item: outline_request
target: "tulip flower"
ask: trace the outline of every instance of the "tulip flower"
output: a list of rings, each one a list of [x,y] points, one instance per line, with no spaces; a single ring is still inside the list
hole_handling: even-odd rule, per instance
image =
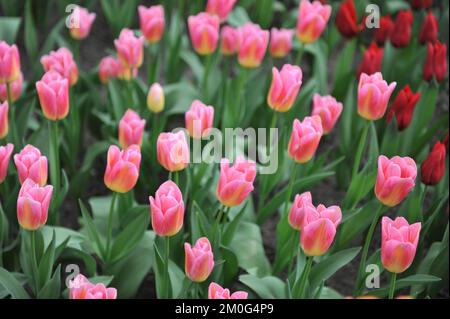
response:
[[[207,106],[200,101],[196,99],[191,105],[190,109],[185,113],[185,124],[190,136],[193,138],[200,138],[207,135],[212,127],[214,118],[214,108],[211,106]]]
[[[8,144],[4,146],[0,146],[0,184],[4,182],[8,172],[8,168],[10,160],[10,158],[14,148],[14,144],[9,143]]]
[[[23,76],[21,72],[18,78],[14,81],[10,83],[10,89],[11,97],[10,95],[11,102],[13,102],[17,101],[20,97],[22,93],[23,80]],[[0,102],[3,102],[8,100],[8,91],[7,84],[0,84]]]
[[[179,232],[183,225],[185,205],[184,204],[181,191],[175,183],[171,181],[167,181],[160,186],[156,192],[155,197],[149,197],[151,211],[152,229],[160,236],[174,236]]]
[[[154,113],[159,113],[163,111],[165,102],[164,91],[162,87],[159,83],[155,83],[153,84],[152,84],[149,90],[147,97],[147,106],[150,111]]]
[[[220,22],[224,22],[227,18],[230,12],[232,11],[235,4],[237,0],[208,0],[206,10],[209,14],[218,16],[220,20]]]
[[[302,82],[302,72],[301,68],[295,65],[285,64],[279,72],[274,66],[272,69],[272,82],[267,99],[269,107],[278,112],[286,112],[290,110],[294,103],[298,95]]]
[[[19,153],[14,155],[14,160],[17,170],[20,183],[23,184],[28,178],[40,186],[46,185],[48,176],[48,162],[47,157],[41,155],[40,150],[33,146],[28,144]]]
[[[329,95],[325,96],[321,96],[318,94],[314,94],[313,99],[313,108],[312,115],[318,115],[321,119],[322,126],[324,135],[330,133],[334,127],[342,112],[343,108],[343,103],[337,102],[335,98]]]
[[[410,0],[411,6],[415,9],[427,9],[431,7],[433,3],[433,0]]]
[[[378,157],[378,173],[375,188],[375,193],[379,201],[385,205],[391,207],[398,205],[408,194],[414,186],[417,173],[417,168],[414,160],[408,157],[403,157],[395,156],[390,159],[383,155]]]
[[[247,23],[239,28],[240,38],[238,57],[238,61],[240,65],[246,68],[255,68],[260,66],[265,55],[268,46],[269,38],[269,31],[260,29],[260,26],[252,23]]]
[[[144,129],[146,121],[140,118],[138,114],[132,110],[128,109],[122,118],[119,123],[119,143],[121,148],[125,149],[134,144],[141,146],[143,137]]]
[[[126,193],[132,189],[133,189],[137,182],[139,176],[139,172],[141,157],[140,148],[136,145],[132,145],[121,151],[117,146],[113,145],[108,149],[107,165],[104,177],[104,184],[111,190],[118,193]]]
[[[31,179],[28,179],[24,181],[19,192],[17,203],[17,215],[18,221],[21,227],[27,230],[36,230],[45,225],[48,216],[48,212],[53,190],[53,186],[49,185],[41,187]]]
[[[69,281],[69,299],[117,299],[117,290],[114,288],[108,288],[102,283],[92,284],[86,277],[79,273],[74,279]]]
[[[310,192],[306,192],[299,195],[300,194],[296,194],[294,202],[289,213],[288,220],[289,223],[292,228],[299,231],[301,230],[303,225],[304,219],[306,215],[312,213],[311,211],[316,211],[316,209],[312,202],[312,197]]]
[[[365,73],[361,73],[358,89],[358,112],[360,116],[368,120],[377,120],[383,117],[386,111],[390,97],[396,86],[396,82],[389,84],[385,81],[384,81],[381,73],[377,72],[370,76]]]
[[[55,51],[51,51],[49,55],[44,55],[40,61],[43,66],[45,72],[53,71],[61,75],[61,76],[69,81],[70,87],[76,84],[78,80],[78,68],[73,58],[72,53],[68,49],[63,47]]]
[[[227,207],[232,207],[240,205],[249,195],[253,191],[254,187],[253,185],[256,175],[256,163],[252,161],[247,161],[240,155],[236,160],[234,164],[230,167],[230,161],[225,158],[221,160],[220,167],[220,175],[217,187],[216,194],[220,202]]]
[[[421,166],[421,178],[422,182],[426,185],[434,185],[438,184],[441,180],[445,173],[445,166],[446,148],[444,143],[437,141],[432,150],[424,161]]]
[[[421,228],[421,223],[417,223],[409,225],[405,218],[399,217],[392,221],[389,217],[382,217],[382,232],[381,257],[383,265],[389,272],[398,274],[403,272],[411,266],[415,256]]]
[[[69,110],[69,83],[67,79],[62,77],[60,74],[54,71],[47,71],[40,81],[36,82],[36,87],[42,111],[45,117],[50,120],[53,121],[61,120],[67,117]]]
[[[388,112],[387,117],[387,122],[390,122],[394,114],[397,122],[398,128],[401,131],[408,127],[412,119],[415,107],[419,100],[421,96],[420,92],[415,93],[411,90],[409,85],[406,85],[397,95],[391,107]]]
[[[395,22],[394,27],[391,34],[391,42],[394,47],[399,48],[403,48],[407,46],[410,42],[412,32],[413,16],[412,12],[409,10],[401,10],[397,15]]]
[[[96,18],[96,13],[91,13],[86,9],[79,6],[76,6],[71,16],[71,22],[70,33],[71,37],[77,40],[81,40],[86,38],[89,34],[93,23]]]
[[[344,0],[340,5],[336,17],[336,24],[337,28],[342,35],[347,38],[351,38],[355,37],[358,33],[364,29],[364,24],[362,23],[358,25],[357,21],[357,17],[355,5],[353,0]]]
[[[212,53],[216,50],[219,37],[219,18],[208,13],[203,12],[193,16],[189,16],[188,20],[188,24],[189,32],[192,44],[194,49],[198,54],[203,55],[208,55]]]
[[[4,41],[0,41],[0,84],[9,83],[13,82],[19,78],[21,71],[21,65],[19,52],[17,47],[15,44],[10,46]]]
[[[321,118],[316,115],[311,117],[307,117],[301,122],[297,119],[294,120],[292,133],[289,142],[288,149],[288,153],[291,158],[297,163],[305,163],[311,160],[315,153],[319,144],[321,138],[323,134],[323,128],[321,122]]]
[[[302,0],[300,1],[297,25],[297,37],[303,44],[307,44],[315,42],[319,38],[323,32],[327,24],[331,14],[332,9],[330,5],[323,5],[318,1],[313,1],[312,3],[308,0]]]
[[[0,139],[1,139],[5,138],[8,134],[9,128],[9,120],[8,116],[9,106],[8,101],[3,102],[5,103],[0,103]]]
[[[221,287],[221,286],[214,282],[211,282],[208,289],[208,299],[247,299],[248,297],[248,293],[244,291],[237,291],[231,294],[229,290],[230,289],[225,289]]]
[[[175,133],[162,133],[158,136],[157,143],[157,157],[158,161],[164,168],[170,172],[175,172],[180,171],[184,169],[188,166],[190,156],[189,147],[187,143],[185,133],[182,131]]]
[[[220,47],[221,49],[221,53],[224,55],[233,55],[237,53],[239,48],[240,38],[240,34],[239,30],[230,26],[224,26],[221,30],[221,43]]]
[[[123,29],[120,34],[118,39],[114,40],[114,44],[117,52],[118,58],[124,68],[131,70],[139,68],[143,62],[143,56],[144,40],[144,36],[136,37],[131,29]]]
[[[432,11],[429,11],[422,25],[419,37],[420,43],[424,44],[428,42],[432,42],[432,43],[438,40],[438,30],[439,26],[437,20],[434,15]]]
[[[164,7],[161,5],[157,5],[149,7],[148,8],[142,5],[138,7],[139,18],[140,24],[140,29],[146,40],[150,43],[155,43],[160,41],[163,35],[165,26]]]
[[[198,239],[193,247],[188,243],[184,243],[185,253],[185,272],[187,277],[191,280],[195,282],[202,282],[206,280],[212,272],[214,265],[214,259],[213,254],[209,240],[205,237],[203,237]]]
[[[394,27],[394,23],[391,17],[392,16],[384,16],[380,18],[380,27],[375,30],[374,34],[374,38],[378,45],[384,45],[390,38],[392,31]]]
[[[276,58],[281,58],[286,57],[290,53],[292,45],[292,40],[294,33],[294,31],[290,29],[283,29],[271,28],[270,39],[269,51],[272,56]]]
[[[357,73],[358,77],[363,73],[371,75],[377,72],[381,72],[383,53],[383,48],[379,48],[375,42],[372,42],[370,46],[365,50],[361,64],[359,65]]]
[[[428,43],[427,50],[427,57],[423,69],[423,76],[426,81],[430,81],[434,76],[437,81],[440,82],[444,81],[446,79],[447,69],[447,48],[446,44],[438,41],[434,43]]]
[[[99,77],[102,84],[107,84],[110,78],[114,78],[118,77],[122,67],[119,60],[114,57],[110,56],[109,56],[102,58],[102,59],[99,65]]]

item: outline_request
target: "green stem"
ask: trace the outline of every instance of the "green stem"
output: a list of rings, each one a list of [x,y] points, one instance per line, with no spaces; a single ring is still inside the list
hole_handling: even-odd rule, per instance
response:
[[[117,192],[113,192],[110,206],[110,211],[109,209],[107,232],[108,230],[107,236],[107,238],[106,255],[108,259],[110,256],[111,243],[112,239],[113,223],[114,209],[117,196]]]
[[[299,298],[304,298],[305,296],[306,285],[312,266],[314,257],[310,256],[308,257],[307,258],[307,262],[304,270],[303,271],[302,275],[300,281],[301,279],[299,290]]]
[[[304,53],[305,49],[305,44],[304,44],[300,42],[300,46],[298,52],[297,50],[297,55],[295,61],[295,65],[300,66]]]
[[[178,185],[179,187],[179,172],[177,171],[173,173],[174,177],[174,183]]]
[[[368,132],[370,124],[370,121],[366,121],[364,125],[364,126],[355,156],[355,160],[352,171],[352,179],[355,177],[358,172],[363,152],[365,148]]]
[[[199,283],[194,283],[194,293],[193,298],[196,299],[198,298],[199,292]]]
[[[389,293],[389,299],[393,299],[394,297],[396,281],[397,273],[392,273],[391,278],[390,288]]]
[[[204,65],[203,84],[202,82],[203,95],[204,103],[209,103],[209,85],[208,80],[210,72],[212,61],[213,54],[210,54],[205,57]]]
[[[297,255],[301,253],[300,252],[301,249],[299,244],[298,246],[296,251],[295,248],[296,247],[292,247],[291,250],[292,253],[290,259],[290,264],[288,270],[288,277],[291,273],[295,262],[295,250],[296,252],[297,250]],[[293,246],[295,246],[294,245],[296,241],[294,236],[292,236],[290,240],[290,246]],[[295,232],[295,236],[298,236],[298,234],[299,233]]]
[[[277,124],[278,114],[278,112],[274,111],[272,117],[271,123],[269,127],[270,128],[275,128]]]
[[[292,172],[291,170],[291,175],[287,190],[284,209],[282,217],[286,216],[286,215],[288,211],[290,200],[290,198],[292,194],[294,184],[296,179],[298,166],[294,161]]]
[[[170,243],[170,237],[166,236],[165,238],[164,236],[165,245],[164,264],[165,268],[164,275],[164,298],[168,299],[170,297],[169,288],[169,284],[170,280],[169,275],[169,263]]]
[[[20,148],[21,146],[21,141],[18,140],[17,126],[15,114],[15,109],[13,106],[12,95],[11,90],[11,86],[10,82],[6,82],[7,90],[7,97],[10,115],[10,125],[12,129],[12,141],[15,146]]]
[[[31,251],[32,265],[33,277],[35,288],[35,295],[37,295],[39,291],[38,269],[36,254],[36,245],[35,232],[37,231],[30,231],[30,245]]]
[[[58,215],[56,211],[58,209],[57,204],[58,206],[59,197],[58,197],[60,189],[60,172],[59,145],[59,136],[58,121],[49,121],[50,139],[50,168],[51,180],[53,187],[52,213],[54,221],[52,222],[57,223],[57,217]]]

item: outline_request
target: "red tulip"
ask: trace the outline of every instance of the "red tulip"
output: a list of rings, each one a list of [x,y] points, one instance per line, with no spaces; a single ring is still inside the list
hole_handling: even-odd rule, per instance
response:
[[[342,35],[347,38],[351,38],[356,36],[364,28],[364,24],[362,23],[358,25],[357,22],[357,16],[355,7],[354,0],[345,0],[340,4],[336,17],[336,24],[337,28]]]
[[[411,4],[411,6],[415,9],[426,9],[431,7],[433,3],[433,0],[410,0]]]
[[[434,185],[438,184],[441,180],[445,172],[445,165],[446,149],[444,144],[439,141],[437,141],[432,150],[428,156],[422,164],[421,169],[421,174],[422,182],[427,185]]]
[[[407,47],[410,42],[411,36],[411,32],[413,21],[413,13],[409,10],[403,10],[398,13],[391,36],[391,41],[394,47],[399,48]]]
[[[392,31],[394,28],[394,23],[391,17],[389,16],[385,16],[380,18],[380,26],[379,28],[375,30],[374,37],[375,41],[380,45],[384,45],[386,41],[390,38]]]
[[[358,78],[363,73],[367,73],[365,74],[371,75],[377,72],[381,72],[383,53],[383,48],[379,48],[375,42],[371,42],[373,43],[368,47],[364,53],[364,55],[360,65],[359,64],[357,75],[358,73]]]
[[[408,127],[412,119],[414,109],[421,96],[420,92],[415,93],[411,91],[410,85],[406,85],[397,95],[391,107],[388,112],[387,117],[387,122],[390,122],[394,114],[398,125],[398,129],[401,131]]]
[[[434,75],[437,81],[444,81],[446,77],[447,69],[447,48],[446,44],[441,43],[437,41],[433,44],[428,42],[428,48],[427,57],[423,69],[423,76],[426,81],[430,81]]]
[[[429,11],[422,25],[419,38],[421,44],[422,43],[423,44],[427,42],[433,42],[437,40],[438,38],[438,23],[435,17],[432,12],[433,11]]]

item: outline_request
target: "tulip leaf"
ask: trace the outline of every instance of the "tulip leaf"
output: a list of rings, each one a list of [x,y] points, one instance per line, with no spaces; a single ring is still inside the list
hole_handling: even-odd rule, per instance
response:
[[[11,45],[16,42],[16,39],[18,31],[20,27],[21,22],[21,18],[11,17],[0,17],[0,41],[2,40],[6,42]]]
[[[424,274],[416,274],[397,280],[396,282],[395,289],[396,291],[402,289],[409,287],[413,285],[434,283],[442,280],[435,276]],[[388,295],[389,291],[389,287],[373,290],[370,291],[369,295],[374,296],[380,297],[384,297]]]
[[[38,271],[39,287],[41,287],[50,279],[53,268],[53,266],[55,255],[55,250],[56,244],[55,246],[56,237],[55,233],[53,230],[52,239],[50,243],[44,253],[38,265]]]
[[[36,56],[38,47],[38,38],[34,21],[33,15],[32,0],[27,0],[25,3],[25,22],[24,33],[25,31],[24,38],[25,46],[30,60],[34,60]]]
[[[89,238],[92,243],[94,249],[96,253],[100,256],[105,257],[104,254],[104,248],[102,242],[100,238],[100,235],[87,209],[81,200],[79,200],[79,204],[82,215],[82,220],[86,230],[88,238]]]
[[[255,292],[260,298],[265,299],[281,299],[285,298],[285,283],[278,278],[271,276],[260,278],[253,275],[248,274],[246,275],[241,275],[238,280],[247,286]]]
[[[60,297],[61,293],[61,265],[58,265],[58,266],[53,275],[50,279],[46,281],[43,287],[39,292],[37,296],[38,299],[57,299]],[[51,271],[49,276],[50,278],[51,273]]]
[[[28,299],[30,298],[20,282],[9,272],[5,269],[1,267],[0,268],[0,286],[4,286],[3,287],[13,299]]]

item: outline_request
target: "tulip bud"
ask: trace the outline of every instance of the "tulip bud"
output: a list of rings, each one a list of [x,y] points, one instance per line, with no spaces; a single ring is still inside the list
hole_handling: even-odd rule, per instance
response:
[[[208,289],[208,299],[247,299],[248,297],[248,293],[244,291],[237,291],[232,294],[230,293],[229,289],[225,289],[221,287],[221,286],[214,282],[211,282]]]
[[[193,138],[200,138],[207,135],[212,127],[214,118],[214,108],[211,106],[207,106],[200,101],[196,99],[192,104],[190,108],[185,114],[185,124],[190,136]]]
[[[358,25],[357,22],[357,17],[355,5],[353,0],[344,0],[340,5],[336,17],[336,24],[337,28],[342,35],[347,38],[351,38],[355,37],[358,33],[364,29],[364,24],[362,23]]]
[[[141,32],[149,43],[155,43],[160,41],[163,35],[165,26],[164,7],[161,5],[157,5],[146,8],[145,6],[141,5],[138,8],[140,27]]]
[[[272,69],[272,82],[267,99],[269,107],[278,112],[286,112],[290,110],[294,103],[298,95],[302,82],[302,73],[301,68],[295,65],[285,64],[279,72],[274,66]]]
[[[433,11],[429,11],[422,25],[419,38],[420,42],[420,43],[424,44],[427,42],[432,42],[432,43],[438,40],[438,23],[435,17],[432,12]]]
[[[18,221],[21,227],[27,230],[35,230],[45,225],[48,215],[48,211],[52,195],[53,186],[49,185],[42,187],[30,179],[24,181],[19,192],[17,204],[17,215]]]
[[[94,284],[89,281],[86,277],[79,273],[75,278],[69,281],[69,299],[117,299],[117,290],[114,288],[106,288],[103,283]]]
[[[262,30],[259,25],[251,23],[247,23],[239,28],[240,38],[238,58],[238,61],[240,65],[246,68],[255,68],[260,66],[265,55],[267,48],[269,40],[269,32],[266,30]]]
[[[209,240],[205,237],[201,237],[203,238],[199,238],[193,247],[188,243],[184,243],[185,253],[185,272],[187,277],[191,280],[195,282],[202,282],[206,280],[212,272],[214,265],[213,253],[211,247]]]
[[[323,5],[318,1],[313,1],[312,3],[308,0],[301,0],[300,3],[297,24],[297,37],[303,44],[307,44],[315,42],[319,38],[323,32],[327,24],[331,14],[332,9],[330,5]]]
[[[269,50],[271,55],[276,58],[281,58],[286,57],[290,53],[292,45],[292,40],[294,33],[294,31],[290,29],[282,29],[272,28],[270,36],[270,43]]]
[[[158,83],[154,83],[150,88],[147,97],[147,106],[150,111],[154,113],[159,113],[164,110],[164,106],[165,102],[164,92],[162,86]]]
[[[7,101],[3,102],[5,103],[0,103],[0,139],[1,139],[5,138],[8,134],[9,128],[9,120],[8,116],[9,110],[9,105]],[[13,125],[15,124],[14,122]]]
[[[323,130],[320,117],[316,115],[311,117],[307,117],[301,122],[297,119],[294,120],[292,133],[289,141],[288,148],[288,154],[295,162],[300,163],[305,163],[311,160],[315,153],[319,144],[321,138],[323,134]]]
[[[12,82],[10,84],[10,91],[11,95],[10,97],[12,102],[14,102],[19,99],[22,93],[23,80],[23,76],[21,72],[18,78]],[[8,100],[8,94],[7,85],[6,83],[4,84],[0,84],[0,102],[3,102]]]
[[[185,133],[182,131],[175,133],[162,133],[158,136],[157,143],[157,157],[158,161],[167,171],[174,172],[180,171],[184,169],[188,166],[190,156],[189,147],[186,140]]]
[[[49,71],[42,77],[41,81],[36,82],[36,87],[42,111],[46,119],[54,121],[61,120],[67,117],[69,110],[69,84],[67,79],[62,77],[60,74],[54,71]]]
[[[335,98],[329,95],[323,97],[316,93],[313,97],[313,110],[312,115],[318,115],[321,119],[323,130],[323,134],[325,135],[331,132],[340,116],[342,112],[343,108],[343,103],[337,102]]]
[[[117,52],[118,58],[121,63],[123,67],[130,70],[139,68],[143,62],[144,36],[136,37],[131,29],[123,29],[120,34],[118,39],[114,40],[114,44]]]
[[[414,160],[408,157],[403,157],[396,156],[390,159],[383,155],[378,157],[378,173],[375,188],[375,193],[379,201],[385,205],[391,207],[398,205],[408,194],[414,186],[417,173],[417,168]]]
[[[247,161],[240,155],[236,160],[234,164],[230,167],[230,161],[225,158],[221,160],[220,167],[220,175],[217,187],[216,194],[220,202],[225,206],[232,207],[240,205],[248,196],[252,192],[254,188],[253,184],[256,176],[256,163],[252,161]]]
[[[372,42],[370,46],[365,50],[361,64],[359,65],[357,73],[358,77],[363,73],[370,75],[381,71],[383,54],[384,49],[378,47],[375,42]]]
[[[427,9],[431,7],[433,3],[433,0],[410,0],[411,4],[412,7],[417,10],[422,9]]]
[[[299,195],[298,193],[296,196],[288,217],[288,221],[291,227],[296,230],[300,231],[302,228],[304,219],[307,214],[312,213],[309,211],[316,211],[316,209],[312,202],[311,192],[306,192]]]
[[[14,144],[9,143],[8,144],[4,146],[0,146],[0,184],[3,183],[6,177],[8,172],[8,168],[10,160],[10,158],[14,148]]]
[[[217,16],[213,16],[207,13],[203,12],[195,16],[189,16],[188,21],[189,32],[192,44],[194,49],[198,54],[203,55],[208,55],[212,53],[216,50],[219,37],[219,20]]]
[[[434,185],[438,184],[441,180],[445,173],[445,165],[446,149],[444,144],[439,141],[437,141],[432,150],[422,164],[421,169],[421,178],[423,183],[427,185]]]
[[[444,44],[437,41],[434,43],[428,43],[427,50],[427,57],[424,65],[423,72],[424,79],[427,81],[431,81],[434,76],[438,82],[442,82],[446,79],[447,69],[447,47],[445,43]]]
[[[393,102],[391,107],[388,112],[387,117],[387,122],[390,122],[394,114],[398,125],[398,129],[401,131],[407,128],[412,120],[414,109],[420,98],[421,92],[413,93],[410,88],[407,84],[397,95]]]
[[[123,68],[120,63],[117,59],[111,56],[103,57],[99,65],[99,77],[102,84],[107,84],[110,78],[114,78],[118,77],[121,70]]]
[[[44,55],[40,61],[43,66],[45,72],[53,71],[57,73],[69,81],[70,87],[76,84],[78,80],[78,68],[74,60],[71,52],[66,48],[61,48],[56,51],[51,51],[49,55]]]
[[[128,109],[122,118],[119,123],[119,143],[122,149],[125,149],[134,144],[141,146],[143,137],[144,129],[146,121],[141,119],[137,113],[130,109]]]
[[[91,13],[86,9],[79,6],[76,6],[71,15],[71,23],[70,34],[72,38],[77,40],[81,40],[85,38],[89,35],[93,23],[96,18],[96,13]]]
[[[381,257],[384,268],[393,273],[401,273],[408,269],[412,263],[415,256],[421,228],[421,223],[417,223],[409,225],[405,218],[399,217],[392,221],[389,217],[382,217],[382,234]]]
[[[10,46],[4,41],[0,41],[0,84],[10,83],[18,79],[20,75],[21,65],[19,52],[17,47],[15,44]]]
[[[377,72],[370,76],[364,73],[361,74],[358,89],[358,112],[360,116],[368,120],[377,120],[383,117],[386,111],[390,97],[396,86],[396,81],[388,85],[386,81],[384,81],[381,73]]]
[[[151,195],[149,198],[151,211],[152,229],[160,236],[174,236],[179,232],[183,225],[185,205],[184,204],[181,191],[175,183],[171,181],[167,181],[160,186],[156,193],[154,199]]]
[[[233,55],[238,52],[240,40],[240,34],[239,30],[230,26],[224,26],[221,31],[221,53],[225,55]]]
[[[107,165],[104,177],[104,184],[111,190],[118,193],[125,193],[133,189],[137,182],[139,176],[139,172],[141,157],[140,148],[136,145],[132,145],[126,149],[121,151],[117,146],[113,145],[108,149]]]
[[[233,9],[234,6],[236,2],[236,0],[208,0],[206,10],[209,14],[218,16],[220,20],[220,22],[224,22],[227,18],[229,14]]]
[[[384,16],[380,18],[380,27],[375,30],[374,37],[376,42],[380,45],[384,45],[390,38],[392,31],[394,27],[394,23],[392,20],[391,16]]]
[[[35,147],[31,145],[26,145],[19,153],[14,155],[14,160],[17,170],[20,183],[23,184],[25,180],[29,179],[41,186],[43,186],[47,183],[48,173],[48,164],[47,157],[41,155],[40,150]]]
[[[410,42],[412,32],[413,16],[411,10],[401,10],[397,15],[395,22],[394,27],[391,34],[391,42],[394,47],[399,48],[403,48],[407,46]]]

